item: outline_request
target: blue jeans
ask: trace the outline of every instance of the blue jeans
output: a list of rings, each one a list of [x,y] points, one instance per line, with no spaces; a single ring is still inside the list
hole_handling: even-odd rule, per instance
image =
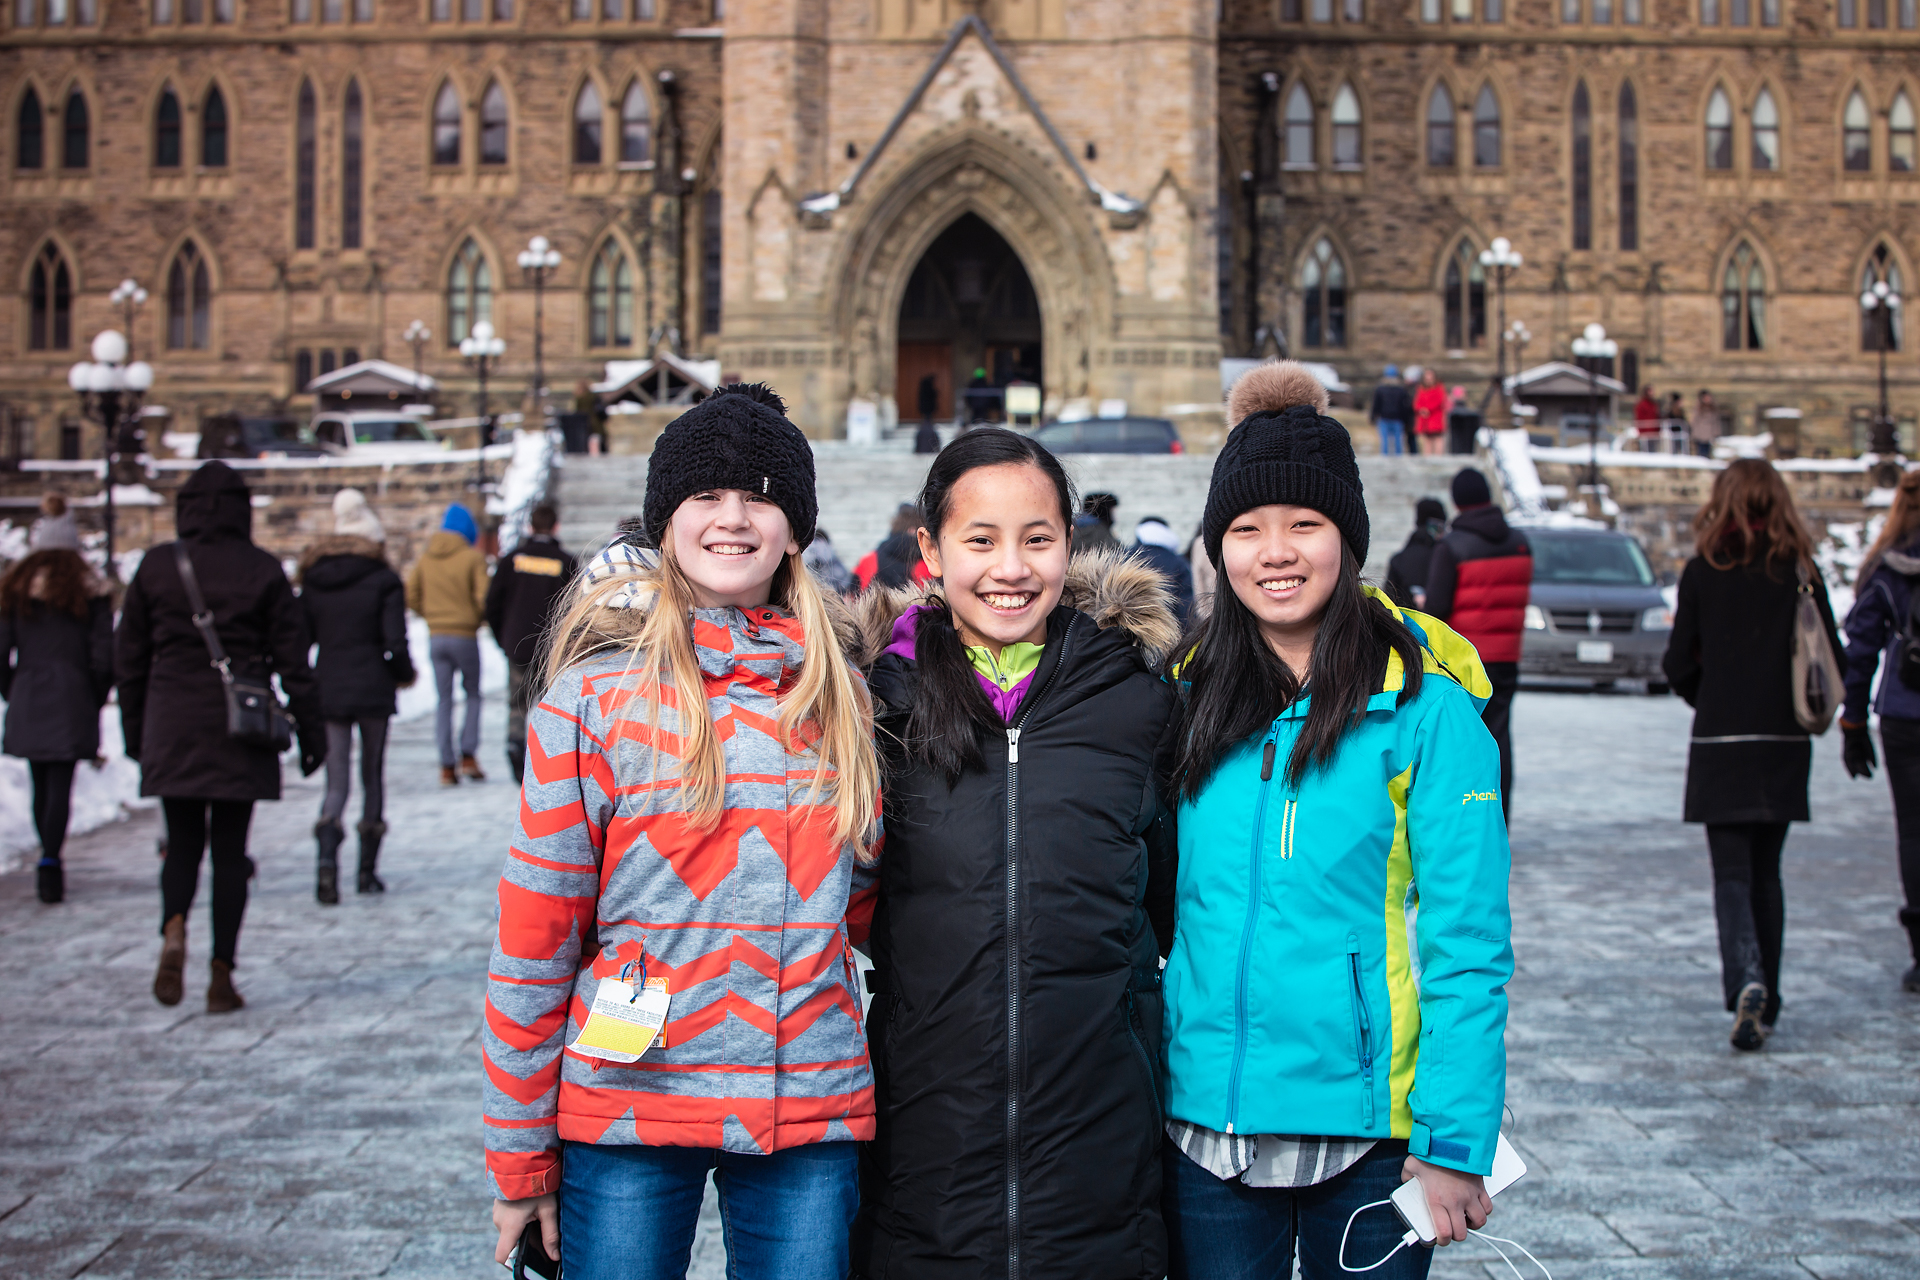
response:
[[[710,1149],[564,1143],[559,1199],[562,1271],[568,1280],[682,1280],[687,1273],[708,1171],[715,1171],[731,1280],[845,1280],[849,1270],[849,1231],[858,1203],[855,1143],[823,1142],[758,1156]]]
[[[459,765],[461,756],[472,756],[479,747],[482,708],[480,651],[477,639],[470,636],[432,635],[429,648],[438,698],[436,709],[436,738],[441,766],[450,768]],[[464,692],[464,718],[458,740],[457,755],[454,731],[454,681],[457,672]]]
[[[1303,1188],[1257,1188],[1214,1177],[1168,1141],[1163,1146],[1163,1205],[1168,1235],[1171,1280],[1290,1280],[1297,1244],[1302,1280],[1334,1280],[1345,1275],[1338,1261],[1342,1235],[1353,1212],[1364,1204],[1387,1199],[1400,1184],[1408,1144],[1403,1140],[1382,1140],[1352,1167],[1327,1182]],[[1360,1212],[1346,1241],[1346,1265],[1364,1268],[1389,1254],[1407,1229],[1390,1204]],[[1380,1280],[1425,1280],[1431,1263],[1431,1251],[1417,1244],[1401,1250],[1385,1265],[1367,1274]]]
[[[1380,451],[1382,455],[1402,455],[1406,452],[1405,445],[1405,423],[1401,421],[1383,419],[1376,422],[1380,438]]]

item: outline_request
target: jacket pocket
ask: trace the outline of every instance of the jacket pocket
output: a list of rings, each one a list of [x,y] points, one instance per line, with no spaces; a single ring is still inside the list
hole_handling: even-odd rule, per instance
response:
[[[1361,968],[1361,960],[1357,935],[1349,933],[1346,954],[1356,1054],[1363,1093],[1363,1122],[1370,1132],[1374,1124],[1375,1097],[1374,1080],[1374,1059],[1375,1039],[1370,1011],[1365,999]]]
[[[1160,1035],[1149,1031],[1145,1010],[1150,1010],[1157,1025],[1159,1019],[1160,999],[1157,994],[1142,994],[1129,989],[1126,996],[1125,1028],[1128,1041],[1144,1073],[1155,1113],[1156,1130],[1164,1125],[1165,1117],[1160,1080],[1159,1055]]]

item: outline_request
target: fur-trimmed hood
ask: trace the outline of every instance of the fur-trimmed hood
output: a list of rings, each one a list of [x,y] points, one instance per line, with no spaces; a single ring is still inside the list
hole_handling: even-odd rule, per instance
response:
[[[1179,640],[1180,628],[1172,597],[1164,578],[1147,563],[1126,553],[1105,549],[1078,554],[1070,560],[1061,602],[1091,617],[1101,629],[1119,629],[1140,650],[1147,664],[1155,670]],[[858,662],[862,669],[871,667],[891,641],[894,622],[911,607],[943,599],[939,582],[867,591],[853,602],[852,610],[863,641]]]
[[[329,535],[319,539],[304,549],[299,558],[295,581],[299,582],[320,559],[330,556],[343,555],[361,556],[377,561],[383,565],[387,564],[384,544],[359,535]]]

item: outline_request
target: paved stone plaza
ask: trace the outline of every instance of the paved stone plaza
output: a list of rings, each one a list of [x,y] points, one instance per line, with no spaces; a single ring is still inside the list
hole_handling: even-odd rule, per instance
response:
[[[67,905],[40,907],[27,870],[0,877],[0,1275],[24,1277],[494,1276],[479,1153],[477,1028],[497,872],[515,796],[500,761],[497,701],[481,758],[495,780],[444,792],[434,784],[430,719],[395,726],[386,896],[323,910],[311,901],[311,836],[319,780],[289,780],[286,802],[257,808],[252,851],[260,864],[236,976],[249,1007],[223,1019],[200,1013],[206,954],[205,888],[192,925],[189,999],[166,1011],[147,994],[157,947],[153,813],[72,841]],[[1688,713],[1677,700],[1530,692],[1519,699],[1514,894],[1518,959],[1511,1033],[1513,1134],[1533,1172],[1497,1203],[1496,1228],[1529,1244],[1561,1280],[1625,1277],[1859,1278],[1920,1276],[1920,999],[1901,995],[1890,807],[1883,782],[1850,783],[1832,737],[1816,747],[1815,821],[1788,844],[1787,1008],[1766,1052],[1737,1059],[1726,1043],[1702,836],[1677,822]],[[1441,1254],[1436,1277],[1507,1274],[1477,1242]],[[722,1276],[721,1245],[710,1221],[696,1246],[694,1277]]]

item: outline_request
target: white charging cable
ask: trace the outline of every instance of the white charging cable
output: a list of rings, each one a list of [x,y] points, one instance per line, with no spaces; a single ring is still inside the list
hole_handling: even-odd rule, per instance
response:
[[[1369,1209],[1392,1205],[1389,1199],[1362,1205],[1351,1214],[1343,1231],[1338,1258],[1342,1271],[1355,1274],[1369,1272],[1383,1266],[1402,1250],[1416,1244],[1420,1238],[1418,1232],[1409,1229],[1394,1248],[1374,1263],[1363,1267],[1349,1266],[1345,1260],[1345,1252],[1353,1223],[1361,1213]],[[1526,1280],[1510,1257],[1499,1246],[1504,1243],[1517,1250],[1536,1266],[1547,1280],[1553,1280],[1547,1267],[1524,1246],[1513,1240],[1492,1236],[1470,1228],[1467,1234],[1484,1242],[1502,1259],[1517,1280]]]
[[[1546,1280],[1553,1280],[1549,1269],[1524,1246],[1513,1240],[1487,1235],[1477,1230],[1469,1229],[1469,1235],[1475,1237],[1488,1244],[1502,1259],[1517,1280],[1524,1280],[1524,1276],[1504,1251],[1499,1248],[1499,1244],[1506,1244],[1516,1249],[1538,1268]]]

